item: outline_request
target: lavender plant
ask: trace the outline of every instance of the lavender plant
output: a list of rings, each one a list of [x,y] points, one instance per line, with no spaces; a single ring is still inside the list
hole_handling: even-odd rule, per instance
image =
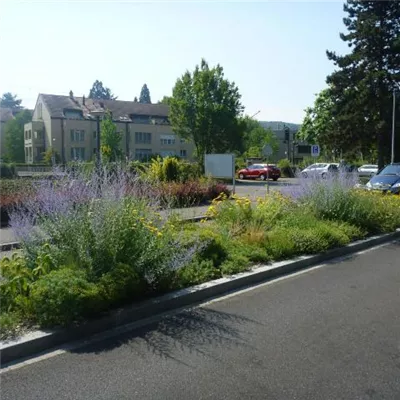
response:
[[[56,267],[73,266],[86,271],[89,279],[95,281],[121,263],[128,265],[144,278],[166,272],[170,265],[176,268],[187,263],[187,252],[164,227],[165,221],[156,213],[159,208],[159,201],[151,186],[143,180],[129,174],[120,167],[114,165],[112,170],[105,167],[100,175],[95,172],[82,174],[76,168],[72,171],[55,171],[56,180],[44,180],[37,183],[37,196],[28,200],[22,208],[16,208],[11,214],[11,224],[16,236],[21,242],[24,253],[31,268],[35,267],[44,243],[48,243],[48,249]],[[147,282],[154,289],[154,278]]]

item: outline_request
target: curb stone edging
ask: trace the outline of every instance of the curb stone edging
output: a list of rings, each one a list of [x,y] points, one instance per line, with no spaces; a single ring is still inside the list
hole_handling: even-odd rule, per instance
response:
[[[3,365],[7,363],[39,353],[65,343],[80,339],[130,323],[171,310],[207,300],[211,298],[249,285],[256,284],[310,267],[335,258],[347,255],[382,244],[388,243],[400,237],[400,228],[394,232],[354,242],[346,246],[333,249],[326,252],[311,256],[302,256],[295,259],[278,262],[271,265],[260,266],[252,270],[173,292],[159,297],[112,311],[101,319],[89,321],[78,326],[64,330],[50,331],[35,331],[13,341],[0,342],[0,359]]]
[[[0,252],[4,252],[9,251],[20,248],[20,243],[18,242],[9,242],[11,243],[6,243],[0,244]]]

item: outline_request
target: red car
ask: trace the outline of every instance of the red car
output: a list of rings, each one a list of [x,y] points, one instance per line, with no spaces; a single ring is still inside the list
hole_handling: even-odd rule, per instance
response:
[[[262,180],[266,180],[268,178],[274,180],[272,181],[277,181],[281,176],[280,169],[275,166],[266,164],[255,164],[247,167],[238,171],[238,175],[239,179],[256,179],[258,178]]]

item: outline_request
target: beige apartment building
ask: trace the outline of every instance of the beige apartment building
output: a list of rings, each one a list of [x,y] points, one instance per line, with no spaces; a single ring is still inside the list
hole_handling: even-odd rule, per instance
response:
[[[96,143],[97,127],[95,113],[109,111],[122,137],[121,144],[124,155],[130,160],[145,160],[155,153],[163,156],[174,155],[191,160],[193,156],[194,147],[192,143],[180,138],[173,132],[168,119],[169,106],[161,104],[143,104],[131,101],[88,99],[84,97],[74,97],[72,91],[69,96],[39,94],[33,114],[32,122],[25,125],[25,155],[26,163],[33,163],[40,162],[46,149],[53,148],[60,154],[62,163],[77,160],[87,161],[93,159],[97,151]]]

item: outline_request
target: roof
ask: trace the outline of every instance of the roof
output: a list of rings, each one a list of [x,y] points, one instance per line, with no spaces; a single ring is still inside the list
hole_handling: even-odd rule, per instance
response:
[[[6,122],[14,118],[14,116],[13,112],[11,108],[0,108],[0,121],[2,122]]]
[[[56,95],[44,94],[40,94],[42,99],[50,113],[51,117],[58,118],[62,118],[66,115],[63,113],[67,110],[81,111],[85,118],[90,118],[89,114],[93,111],[98,110],[109,110],[112,114],[114,120],[119,120],[123,121],[129,120],[131,115],[163,117],[168,117],[169,108],[167,105],[161,104],[146,104],[130,101],[113,100],[91,99],[80,97],[75,97]]]

